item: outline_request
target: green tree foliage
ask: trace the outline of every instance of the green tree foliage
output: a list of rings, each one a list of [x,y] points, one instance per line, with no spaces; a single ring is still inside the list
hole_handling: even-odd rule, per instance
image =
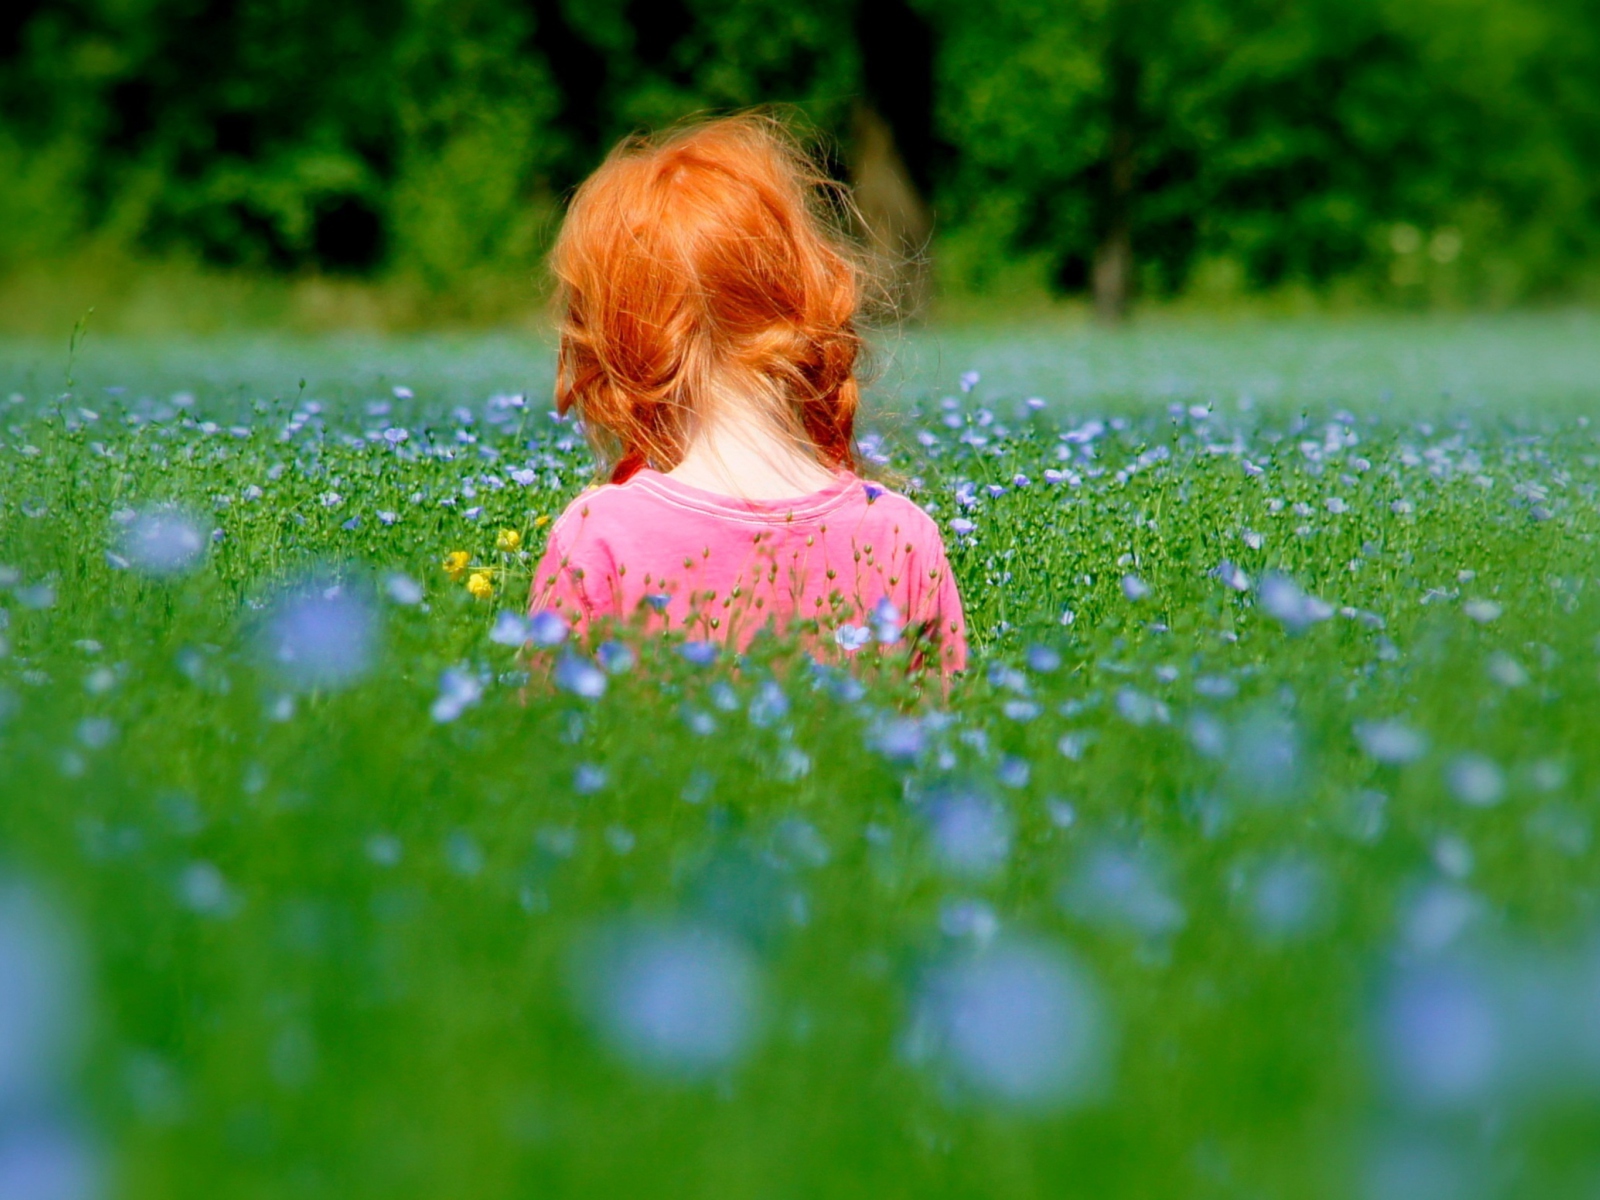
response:
[[[951,0],[930,0],[945,35],[939,66],[940,123],[954,149],[945,188],[948,221],[987,248],[1000,243],[1042,255],[1057,284],[1071,289],[1112,268],[1125,238],[1138,282],[1151,290],[1175,290],[1207,262],[1230,268],[1256,287],[1299,281],[1316,284],[1374,268],[1394,287],[1420,287],[1450,268],[1462,293],[1515,295],[1558,286],[1599,251],[1600,174],[1593,168],[1600,58],[1596,9],[1565,0],[1098,0],[1069,5],[1020,0],[979,8]]]
[[[0,162],[22,168],[28,184],[10,205],[49,208],[30,196],[70,195],[76,201],[68,228],[112,228],[157,251],[186,250],[217,264],[260,268],[365,271],[385,265],[414,269],[440,284],[483,265],[530,262],[554,200],[584,174],[617,136],[704,109],[832,95],[835,116],[852,91],[851,55],[841,54],[831,31],[849,15],[836,4],[796,9],[780,3],[510,3],[505,0],[361,0],[333,5],[300,0],[87,0],[16,13],[0,50],[6,64]]]
[[[1020,261],[1058,291],[1094,290],[1111,316],[1133,295],[1202,286],[1344,285],[1405,297],[1509,300],[1573,288],[1600,262],[1600,19],[1592,0],[930,0],[371,0],[319,5],[308,0],[25,0],[0,17],[0,269],[100,239],[135,250],[254,270],[403,274],[439,291],[533,271],[563,197],[619,136],[698,112],[774,102],[791,105],[831,138],[839,170],[861,169],[850,144],[862,129],[892,130],[895,167],[932,207],[945,277],[978,286]]]

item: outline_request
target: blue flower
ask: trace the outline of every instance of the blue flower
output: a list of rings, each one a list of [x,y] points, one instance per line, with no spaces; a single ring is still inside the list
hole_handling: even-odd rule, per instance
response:
[[[596,650],[596,657],[604,669],[610,674],[620,674],[631,670],[636,661],[636,657],[632,649],[624,643],[609,641],[600,645]]]
[[[1252,583],[1247,573],[1228,560],[1222,560],[1212,573],[1217,578],[1226,586],[1235,591],[1243,593],[1251,590]]]
[[[597,700],[604,694],[607,684],[606,674],[590,660],[574,653],[569,652],[564,654],[556,668],[555,681],[558,687],[584,699]]]
[[[869,735],[869,744],[891,762],[906,763],[915,761],[923,752],[926,741],[923,725],[916,718],[902,717],[885,721]]]
[[[1027,649],[1026,656],[1027,662],[1030,669],[1039,673],[1049,673],[1058,669],[1062,661],[1060,653],[1052,647],[1046,645],[1034,644]]]
[[[565,640],[569,632],[568,624],[559,614],[551,610],[544,610],[537,614],[527,624],[527,640],[540,647],[549,647],[557,645]]]
[[[377,654],[379,636],[378,621],[364,595],[342,586],[310,581],[278,599],[263,633],[263,649],[266,659],[291,685],[306,689],[332,690],[354,683],[369,671]]]
[[[129,522],[122,539],[122,554],[118,558],[145,574],[158,577],[174,576],[187,573],[198,565],[204,554],[205,546],[200,528],[188,514],[176,508],[155,508],[140,514],[128,513]]]
[[[509,610],[501,610],[489,635],[491,641],[498,645],[509,646],[520,646],[530,638],[530,621],[520,614]],[[561,636],[565,635],[564,625]]]
[[[853,654],[867,644],[871,638],[869,630],[862,626],[850,624],[841,625],[836,631],[835,638],[838,645],[848,654]]]
[[[874,634],[879,642],[886,645],[898,642],[903,635],[904,623],[899,609],[886,596],[879,599],[872,612],[872,622]]]
[[[716,659],[718,652],[718,645],[714,642],[706,640],[697,640],[684,642],[679,648],[680,655],[687,661],[693,665],[703,667],[709,665]]]
[[[466,708],[476,704],[482,696],[484,686],[478,679],[466,671],[458,668],[450,668],[443,672],[440,684],[440,694],[429,709],[433,720],[439,723],[446,723],[456,720]]]
[[[748,712],[751,723],[760,728],[769,728],[788,715],[790,702],[779,684],[772,680],[766,680],[760,684],[750,702]]]

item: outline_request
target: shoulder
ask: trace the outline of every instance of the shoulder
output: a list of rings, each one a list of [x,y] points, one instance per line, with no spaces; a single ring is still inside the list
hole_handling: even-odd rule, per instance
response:
[[[572,499],[551,525],[543,553],[547,561],[567,562],[591,540],[590,535],[596,526],[592,519],[596,509],[595,499],[604,488],[592,485]]]
[[[874,524],[890,527],[915,544],[919,550],[943,545],[937,522],[908,496],[866,482],[868,499],[867,514]]]
[[[651,503],[649,495],[630,482],[621,485],[608,483],[589,486],[571,500],[552,526],[551,539],[569,545],[588,536],[610,532],[621,526],[629,515],[636,513],[640,505]]]

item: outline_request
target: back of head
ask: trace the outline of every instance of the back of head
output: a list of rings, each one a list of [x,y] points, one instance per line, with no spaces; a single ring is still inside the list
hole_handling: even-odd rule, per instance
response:
[[[575,405],[613,480],[621,481],[646,464],[668,471],[682,459],[694,419],[718,404],[757,404],[797,437],[807,440],[823,465],[853,467],[852,430],[859,397],[855,371],[862,344],[856,326],[861,274],[827,207],[833,187],[775,119],[743,114],[696,124],[655,139],[630,139],[619,146],[575,194],[552,256],[563,308],[556,399],[562,413]]]

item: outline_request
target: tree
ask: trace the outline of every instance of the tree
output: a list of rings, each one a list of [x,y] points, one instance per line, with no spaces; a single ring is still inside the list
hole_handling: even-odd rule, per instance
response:
[[[527,281],[550,234],[562,199],[618,137],[698,113],[776,102],[813,123],[835,170],[856,180],[871,242],[906,271],[906,309],[917,307],[927,242],[970,279],[992,265],[1023,262],[1059,291],[1091,291],[1104,318],[1118,320],[1134,295],[1181,291],[1200,273],[1263,288],[1348,280],[1406,300],[1510,299],[1575,287],[1600,256],[1600,9],[1590,0],[988,0],[818,0],[356,0],[328,7],[308,0],[24,0],[0,20],[0,267],[92,237],[247,270],[401,273],[443,294],[494,276]]]
[[[1043,253],[1054,284],[1065,291],[1091,286],[1103,317],[1118,319],[1132,289],[1180,289],[1200,260],[1225,259],[1256,287],[1299,281],[1316,285],[1384,263],[1396,222],[1437,230],[1476,223],[1474,245],[1487,263],[1499,238],[1519,237],[1518,263],[1554,263],[1555,255],[1512,229],[1511,214],[1526,215],[1528,228],[1594,255],[1594,175],[1582,167],[1600,134],[1596,110],[1598,11],[1577,0],[1090,0],[1072,4],[1009,0],[983,6],[928,0],[942,32],[938,90],[941,133],[956,149],[938,190],[944,220],[1012,253]],[[1429,244],[1448,262],[1454,240]]]

